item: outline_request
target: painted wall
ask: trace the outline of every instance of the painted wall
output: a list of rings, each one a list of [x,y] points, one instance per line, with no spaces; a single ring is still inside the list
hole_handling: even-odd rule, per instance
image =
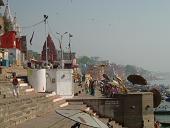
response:
[[[21,63],[21,51],[15,48],[10,48],[9,50],[8,48],[8,53],[9,51],[8,56],[9,60],[11,64],[15,64],[20,65]]]
[[[46,75],[47,85],[46,90],[47,92],[56,91],[57,87],[56,77],[57,71],[57,69],[46,69]]]
[[[56,92],[57,94],[67,98],[69,98],[73,97],[74,93],[74,89],[72,76],[73,70],[71,69],[58,69],[57,72],[57,78],[56,76],[57,85]]]
[[[74,95],[74,87],[72,81],[73,83],[72,76],[73,70],[71,69],[28,69],[28,78],[29,84],[36,90],[34,91],[41,92],[48,92],[55,91],[57,95],[59,95],[65,98],[72,98]]]
[[[46,90],[46,69],[28,69],[27,72],[29,84],[34,88],[36,92],[45,92]]]
[[[113,119],[113,120],[126,127],[131,128],[154,128],[154,122],[153,103],[153,93],[149,92],[133,92],[135,93],[121,94],[117,94],[112,97],[114,98],[105,98],[81,99],[78,101],[82,101],[86,104],[101,117],[109,117]],[[69,101],[73,101],[76,99],[72,99],[70,100],[66,100]],[[147,107],[148,105],[149,107],[149,108]]]

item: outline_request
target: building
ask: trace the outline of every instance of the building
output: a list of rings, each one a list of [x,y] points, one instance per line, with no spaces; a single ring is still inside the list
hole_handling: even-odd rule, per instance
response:
[[[7,61],[8,59],[8,49],[6,49],[0,48],[0,66],[3,66],[8,67],[9,65],[9,61]]]
[[[72,52],[70,53],[70,52],[63,52],[63,61],[64,61],[64,66],[65,68],[69,68],[70,69],[70,68],[75,68],[73,67],[73,60],[75,60],[76,59],[76,53],[75,52]],[[62,54],[61,52],[61,50],[57,50],[58,56],[57,56],[57,61],[59,63],[61,62],[61,54]],[[76,66],[77,66],[77,65]],[[76,68],[77,68],[77,67]]]
[[[22,41],[21,45],[21,49],[22,57],[21,57],[24,63],[24,60],[27,60],[27,43],[26,36],[21,36],[21,43]]]
[[[1,36],[4,32],[4,20],[2,14],[0,17],[0,34]]]
[[[26,38],[25,36],[21,36],[21,31],[19,26],[16,21],[16,17],[12,17],[9,6],[8,2],[5,6],[5,9],[4,16],[1,16],[0,19],[0,48],[9,50],[8,51],[8,58],[3,60],[9,63],[9,65],[13,64],[20,65],[25,61],[27,53]],[[0,6],[2,3],[2,1],[0,0]]]
[[[3,34],[4,30],[4,22],[3,17],[1,11],[0,14],[0,35]],[[4,7],[4,3],[3,0],[0,0],[0,9],[3,5]]]
[[[46,46],[46,40],[43,46],[43,48],[41,54],[41,60],[45,62],[46,60],[46,49],[47,51],[47,58],[48,62],[53,63],[56,61],[57,61],[57,52],[53,41],[50,35],[51,34],[48,34],[47,41],[47,49]]]
[[[74,52],[69,53],[71,52],[63,52],[63,59],[66,60],[74,60],[72,59],[76,58],[76,53]],[[57,55],[58,53],[57,60],[57,61],[61,61],[61,50],[57,50]]]
[[[4,4],[3,0],[0,0],[0,6],[4,6]]]

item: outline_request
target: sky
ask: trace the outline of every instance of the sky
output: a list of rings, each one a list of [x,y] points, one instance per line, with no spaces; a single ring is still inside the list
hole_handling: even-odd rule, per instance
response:
[[[57,49],[59,49],[59,43],[57,39],[61,37],[55,33],[58,32],[62,34],[66,32],[70,33],[74,36],[71,39],[71,45],[72,51],[76,52],[78,56],[97,56],[102,58],[100,59],[108,60],[115,63],[125,65],[129,64],[138,66],[151,71],[170,72],[170,23],[170,0],[8,0],[12,15],[16,15],[17,21],[23,29],[22,30],[22,35],[27,35],[28,48],[40,53],[47,34],[48,32],[51,36]],[[33,25],[44,19],[43,16],[44,14],[48,15],[47,24],[45,34],[45,26],[44,22],[36,26],[25,28],[23,27]],[[65,51],[68,51],[68,35],[64,35],[62,44]],[[35,32],[31,47],[29,44],[29,40],[34,30]]]

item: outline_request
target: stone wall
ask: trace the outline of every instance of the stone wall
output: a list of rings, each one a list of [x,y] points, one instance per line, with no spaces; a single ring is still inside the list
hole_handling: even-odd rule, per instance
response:
[[[154,122],[153,103],[153,94],[149,92],[142,93],[140,91],[139,93],[121,94],[114,95],[114,97],[112,98],[99,98],[93,99],[95,98],[83,99],[78,99],[81,100],[90,107],[101,117],[108,117],[112,118],[117,122],[123,126],[125,127],[132,128],[144,128],[142,127],[150,128],[154,128]]]

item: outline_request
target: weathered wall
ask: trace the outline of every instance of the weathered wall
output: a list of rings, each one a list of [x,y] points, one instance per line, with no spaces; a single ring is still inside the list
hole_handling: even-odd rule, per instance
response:
[[[114,95],[114,98],[87,99],[81,99],[84,103],[91,107],[96,113],[102,117],[110,117],[114,119],[115,121],[119,123],[123,126],[125,126],[129,128],[144,128],[142,127],[150,128],[154,128],[154,122],[153,103],[153,94],[149,92],[144,92],[146,93],[138,93],[124,94],[126,95],[120,94]]]

